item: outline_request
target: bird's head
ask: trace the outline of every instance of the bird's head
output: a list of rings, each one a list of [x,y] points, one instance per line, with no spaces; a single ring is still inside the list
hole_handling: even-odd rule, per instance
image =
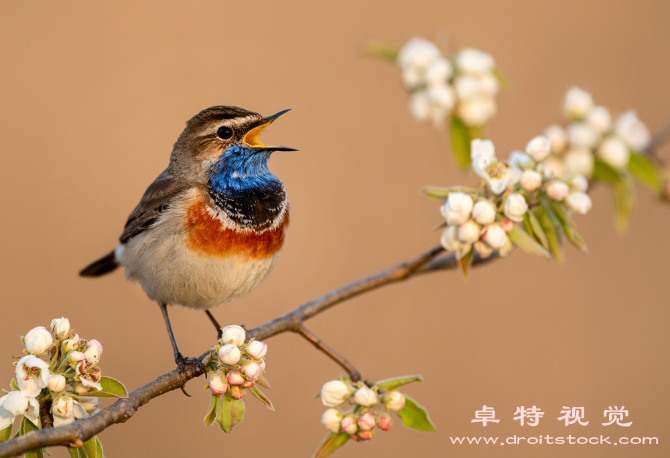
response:
[[[289,110],[285,110],[270,116],[264,117],[256,113],[241,108],[229,106],[215,106],[202,111],[188,121],[186,127],[175,144],[171,159],[171,165],[175,172],[197,181],[217,181],[220,187],[232,186],[236,187],[245,185],[244,178],[252,179],[266,175],[271,176],[267,168],[267,161],[273,151],[298,151],[292,148],[269,145],[259,141],[260,133]]]

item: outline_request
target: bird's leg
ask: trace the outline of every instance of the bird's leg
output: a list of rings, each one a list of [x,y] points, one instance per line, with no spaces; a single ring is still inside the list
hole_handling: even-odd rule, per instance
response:
[[[205,312],[210,320],[213,324],[217,330],[217,340],[220,340],[222,337],[222,328],[221,326],[213,315],[209,310],[205,310]]]
[[[186,364],[194,364],[200,368],[203,373],[207,373],[203,364],[199,359],[190,357],[184,357],[180,352],[177,345],[176,340],[173,333],[168,313],[166,304],[159,304],[162,312],[165,323],[168,333],[173,349],[175,361],[177,364],[179,369],[182,370]],[[185,391],[183,392],[188,395]]]

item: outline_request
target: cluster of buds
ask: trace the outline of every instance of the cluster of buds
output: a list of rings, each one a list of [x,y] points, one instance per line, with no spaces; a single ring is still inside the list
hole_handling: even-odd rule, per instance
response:
[[[567,91],[563,106],[563,113],[569,124],[565,128],[555,124],[548,127],[544,134],[551,139],[551,156],[547,158],[546,164],[556,175],[577,174],[590,178],[593,173],[595,156],[617,171],[623,171],[628,167],[631,155],[643,153],[650,145],[651,137],[648,127],[639,120],[634,110],[627,110],[613,120],[608,109],[601,105],[595,105],[591,94],[577,87],[573,87]]]
[[[221,338],[214,348],[218,359],[215,372],[210,378],[209,387],[214,395],[223,395],[229,390],[232,398],[241,399],[247,389],[255,386],[257,382],[263,386],[268,383],[264,380],[265,364],[264,358],[267,352],[267,344],[254,340],[245,343],[246,335],[245,331],[242,327],[234,325],[223,328]]]
[[[496,113],[495,97],[499,90],[499,83],[496,75],[494,60],[490,55],[476,49],[464,49],[452,56],[444,56],[433,42],[422,38],[411,38],[398,52],[396,62],[400,66],[403,85],[410,93],[409,111],[417,121],[431,121],[437,126],[443,125],[448,118],[453,115],[459,118],[466,125],[472,127],[485,125]]]
[[[534,138],[527,144],[525,152],[514,151],[507,161],[501,161],[496,156],[493,143],[489,140],[472,140],[471,151],[472,169],[484,181],[479,188],[467,188],[425,189],[426,193],[434,197],[446,199],[441,211],[447,226],[440,241],[447,250],[455,253],[458,259],[469,258],[476,252],[483,259],[497,251],[502,257],[508,255],[519,241],[516,223],[522,223],[530,235],[543,245],[548,245],[546,234],[536,234],[540,231],[551,232],[547,224],[536,224],[538,207],[544,212],[560,213],[565,216],[565,224],[572,228],[573,224],[567,219],[571,212],[585,214],[591,209],[592,203],[586,192],[588,185],[586,178],[579,174],[556,176],[551,169],[546,167],[544,162],[550,155],[551,142],[549,138],[540,136]],[[553,215],[549,220],[554,221]]]
[[[361,382],[354,384],[348,379],[328,381],[321,390],[320,397],[324,405],[330,408],[323,413],[322,422],[326,428],[334,433],[342,432],[348,434],[354,439],[360,441],[370,440],[376,428],[387,432],[391,426],[391,418],[388,412],[397,412],[404,408],[405,396],[396,390],[389,391],[384,394],[375,386],[369,387]],[[349,404],[352,409],[346,413],[341,410],[344,404]]]
[[[77,418],[83,418],[95,413],[98,409],[98,399],[95,395],[103,389],[101,385],[102,375],[98,365],[104,347],[95,339],[85,340],[72,330],[68,318],[58,318],[51,321],[51,331],[41,326],[32,329],[21,339],[25,347],[24,351],[26,355],[16,362],[15,377],[11,384],[12,389],[0,398],[0,431],[11,429],[16,416],[22,415],[36,427],[41,429],[40,404],[51,401],[51,413],[54,426],[71,423]]]

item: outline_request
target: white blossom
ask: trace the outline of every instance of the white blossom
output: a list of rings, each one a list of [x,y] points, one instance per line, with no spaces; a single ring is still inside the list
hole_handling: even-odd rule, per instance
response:
[[[577,190],[584,192],[586,192],[588,188],[588,180],[582,175],[576,175],[570,180],[570,184],[574,186]]]
[[[557,177],[565,175],[567,172],[567,168],[565,162],[561,157],[551,156],[541,163],[541,169],[545,177]]]
[[[464,223],[459,226],[458,233],[458,237],[460,241],[467,244],[471,244],[479,240],[481,229],[480,225],[475,222],[474,220],[470,219]]]
[[[405,401],[405,398],[403,394],[397,391],[393,390],[386,394],[384,398],[384,404],[386,408],[390,411],[398,411],[403,409]]]
[[[10,394],[0,397],[0,431],[1,431],[12,425],[14,421],[15,415],[4,408],[4,404]]]
[[[27,355],[19,360],[16,367],[16,380],[20,390],[24,396],[33,397],[37,396],[40,392],[42,388],[46,388],[48,384],[50,376],[49,368],[47,363],[33,355]]]
[[[486,226],[483,231],[482,238],[492,249],[497,250],[501,248],[505,243],[507,236],[502,226],[498,223],[494,223]]]
[[[551,152],[551,143],[549,138],[544,136],[536,136],[527,143],[526,149],[526,153],[533,158],[536,162],[540,162],[549,156]]]
[[[607,108],[603,106],[597,106],[593,107],[586,117],[586,123],[593,129],[597,132],[601,134],[605,132],[610,129],[612,121],[611,116]]]
[[[348,434],[352,434],[356,433],[358,428],[356,422],[354,415],[346,415],[342,420],[340,424],[342,432],[344,432]]]
[[[53,339],[50,333],[43,326],[39,326],[32,329],[27,333],[24,339],[26,347],[26,349],[30,354],[40,356],[46,352],[53,343]]]
[[[417,67],[406,67],[401,69],[401,77],[403,85],[407,90],[412,90],[422,85],[424,81],[424,71]]]
[[[463,223],[469,219],[473,208],[473,200],[471,196],[461,192],[451,192],[449,195],[445,204],[441,209],[444,217],[449,225],[458,225]]]
[[[227,344],[222,346],[221,346],[218,352],[219,361],[224,364],[233,365],[240,361],[241,355],[241,351],[236,345],[232,344]]]
[[[367,431],[372,430],[374,427],[376,423],[374,416],[368,412],[364,414],[359,418],[357,423],[360,430]]]
[[[467,48],[460,51],[455,58],[455,62],[457,69],[463,72],[481,75],[489,72],[494,68],[495,64],[494,60],[491,55],[475,49]]]
[[[0,411],[0,418],[4,418],[6,422],[9,414],[11,416],[13,422],[13,417],[19,415],[24,415],[30,419],[34,424],[38,424],[39,412],[39,401],[33,396],[26,396],[20,391],[11,391],[9,394],[3,397],[4,401],[1,406]],[[2,412],[3,409],[6,412]]]
[[[65,425],[74,422],[76,418],[83,418],[88,417],[88,414],[82,405],[78,402],[74,400],[71,396],[65,394],[57,397],[52,404],[52,411],[54,422],[54,427]]]
[[[621,137],[615,135],[607,138],[598,146],[597,153],[598,157],[617,170],[623,170],[628,164],[630,156],[630,151],[628,146]]]
[[[508,195],[505,201],[504,212],[507,217],[511,220],[516,222],[520,222],[523,220],[523,216],[528,209],[528,205],[525,199],[521,194],[517,193],[513,193]]]
[[[244,366],[244,372],[247,378],[254,380],[258,379],[262,373],[260,366],[256,363],[252,361],[251,361]]]
[[[334,380],[326,383],[322,388],[320,396],[323,404],[329,407],[335,407],[340,405],[349,399],[351,393],[348,386],[343,382],[339,380]]]
[[[579,191],[572,191],[566,198],[566,205],[573,211],[580,214],[586,214],[592,207],[592,202],[590,198],[586,193]]]
[[[51,330],[54,335],[61,340],[66,338],[69,334],[70,330],[70,324],[67,318],[61,317],[63,318],[57,318],[52,320],[51,325]]]
[[[454,252],[457,258],[460,259],[470,251],[472,245],[463,243],[457,238],[456,234],[457,230],[457,226],[452,225],[446,228],[440,240],[442,245],[447,251]]]
[[[577,87],[573,87],[568,90],[565,97],[563,109],[565,116],[571,119],[578,118],[584,118],[593,106],[593,100],[591,94]]]
[[[562,201],[568,195],[569,191],[569,186],[563,181],[556,180],[551,182],[547,185],[546,191],[549,197],[557,201]]]
[[[247,347],[246,352],[251,356],[255,358],[263,358],[267,353],[267,345],[260,341],[252,341]]]
[[[520,174],[516,170],[508,166],[496,158],[493,143],[489,140],[473,139],[471,145],[471,149],[472,167],[476,174],[486,181],[491,191],[495,194],[501,194],[509,185],[517,184]]]
[[[334,433],[339,432],[340,428],[340,424],[343,418],[342,414],[338,409],[330,408],[324,412],[321,420],[325,427]]]
[[[59,392],[64,390],[66,383],[65,377],[59,374],[52,374],[49,379],[47,386],[48,389],[54,392]]]
[[[94,339],[88,341],[87,346],[84,352],[83,352],[85,356],[87,361],[93,365],[97,364],[100,360],[100,358],[103,352],[103,348],[100,342]]]
[[[646,125],[639,120],[635,111],[631,110],[627,110],[619,116],[615,124],[615,131],[633,150],[638,152],[646,150],[650,143],[651,139],[651,135]]]
[[[239,346],[243,345],[246,337],[246,333],[243,327],[235,325],[230,325],[222,329],[222,336],[220,340],[225,344],[230,343]]]
[[[425,74],[425,81],[429,86],[436,85],[442,85],[446,84],[453,73],[453,69],[450,61],[443,57],[436,57],[428,67]]]
[[[556,124],[552,124],[544,132],[545,136],[549,138],[551,143],[551,150],[552,154],[558,154],[562,153],[565,149],[568,141],[567,134],[564,128]]]
[[[472,212],[472,216],[476,222],[482,225],[488,224],[494,222],[497,211],[493,203],[487,200],[479,200],[474,206]]]
[[[373,405],[378,402],[377,394],[370,388],[366,386],[363,386],[356,391],[354,395],[354,401],[358,404],[365,407],[369,407]]]
[[[590,148],[594,147],[600,138],[600,134],[587,124],[584,122],[574,122],[569,125],[567,131],[570,144],[577,147]]]
[[[568,172],[570,173],[583,175],[587,177],[591,176],[593,172],[594,162],[594,156],[590,149],[578,147],[569,149],[564,156],[563,160]]]
[[[457,113],[459,118],[468,126],[480,126],[485,125],[497,112],[495,101],[491,96],[481,95],[460,102],[457,107]]]
[[[423,70],[427,69],[430,65],[432,63],[441,56],[440,50],[435,44],[428,40],[417,37],[409,40],[398,52],[397,61],[402,68],[415,67]]]
[[[534,170],[525,170],[521,176],[519,183],[523,189],[529,192],[533,191],[541,186],[542,182],[542,175]]]
[[[534,162],[532,158],[527,154],[523,152],[519,151],[513,151],[510,156],[508,160],[510,166],[517,169],[521,171],[533,166]]]

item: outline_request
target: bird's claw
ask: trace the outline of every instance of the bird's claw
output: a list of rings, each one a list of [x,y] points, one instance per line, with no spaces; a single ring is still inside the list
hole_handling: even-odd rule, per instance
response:
[[[197,358],[189,357],[185,357],[179,353],[179,354],[175,355],[175,361],[178,367],[179,371],[185,370],[186,366],[190,365],[194,365],[198,368],[200,372],[205,373],[206,371],[205,366],[202,361]]]

